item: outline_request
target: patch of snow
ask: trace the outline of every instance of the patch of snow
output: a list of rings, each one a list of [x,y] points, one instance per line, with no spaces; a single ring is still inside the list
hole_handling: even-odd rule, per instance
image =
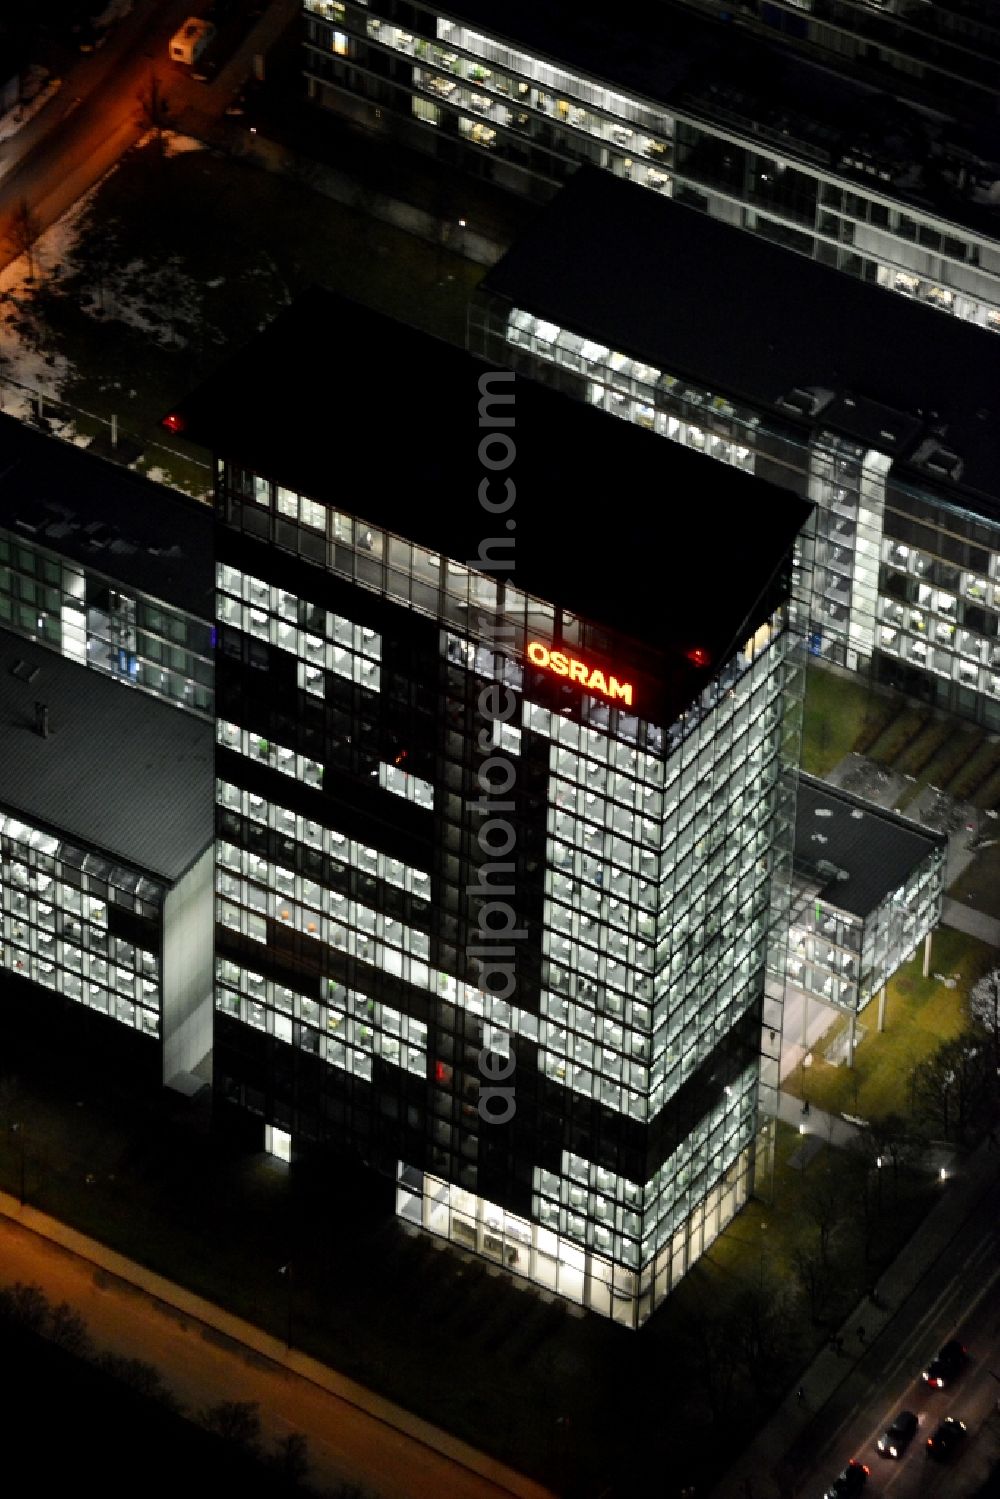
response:
[[[29,422],[37,415],[40,401],[44,403],[49,430],[80,447],[88,447],[90,439],[78,432],[72,418],[51,415],[73,371],[66,359],[47,350],[45,326],[35,322],[33,305],[39,285],[48,285],[58,294],[60,269],[75,271],[79,242],[92,233],[88,212],[104,178],[34,242],[31,254],[37,276],[34,285],[28,282],[28,257],[23,253],[0,272],[0,411]],[[135,258],[125,267],[110,263],[103,275],[86,277],[79,291],[79,306],[93,310],[95,330],[102,321],[119,320],[165,347],[183,348],[201,322],[204,286],[187,274],[182,257],[174,256],[162,264]],[[177,481],[162,466],[154,470],[156,481],[176,486]],[[195,149],[200,143],[194,142],[180,149]]]
[[[133,7],[134,0],[109,0],[102,11],[89,17],[90,23],[95,29],[104,29],[110,26],[116,21],[123,18],[129,14]]]
[[[9,139],[22,129],[49,101],[62,88],[62,79],[54,78],[41,88],[30,101],[16,105],[0,118],[0,142]]]
[[[163,135],[164,153],[168,158],[193,151],[200,151],[206,149],[205,144],[198,139],[169,130],[164,130]]]

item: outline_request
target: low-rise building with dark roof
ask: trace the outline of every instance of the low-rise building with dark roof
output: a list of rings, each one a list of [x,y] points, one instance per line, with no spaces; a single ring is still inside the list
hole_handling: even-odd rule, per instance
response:
[[[537,224],[483,277],[469,309],[468,347],[683,445],[808,496],[816,505],[816,541],[803,548],[801,585],[811,652],[993,729],[1000,729],[1000,406],[1000,341],[986,340],[972,327],[853,281],[599,172],[583,168],[540,215]]]
[[[206,717],[212,717],[214,675],[211,621],[213,611],[212,516],[210,507],[13,419],[0,415],[0,624],[113,678]]]
[[[212,931],[213,735],[211,725],[147,694],[123,692],[114,682],[4,629],[0,634],[0,908],[3,925],[0,965],[18,979],[4,999],[30,1013],[30,1025],[59,1042],[59,1015],[83,1007],[109,1026],[123,1026],[134,1035],[139,1070],[168,1082],[192,1071],[211,1049]]]
[[[947,837],[804,773],[799,780],[794,851],[795,890],[788,944],[788,983],[797,992],[850,1015],[852,1039],[856,1014],[877,994],[884,1003],[885,983],[933,932],[941,917]]]
[[[213,450],[218,522],[217,988],[214,1069],[220,1107],[276,1154],[349,1146],[396,1179],[399,1216],[630,1327],[643,1321],[748,1198],[762,1095],[776,1087],[781,1004],[763,989],[769,937],[787,918],[794,743],[783,710],[802,688],[802,660],[788,612],[793,544],[809,506],[792,493],[700,457],[336,296],[309,294],[166,418],[171,429]],[[311,350],[332,351],[319,380]]]

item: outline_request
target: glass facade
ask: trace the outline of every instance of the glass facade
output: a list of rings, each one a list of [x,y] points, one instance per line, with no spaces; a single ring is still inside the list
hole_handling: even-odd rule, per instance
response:
[[[904,962],[913,956],[921,940],[934,930],[940,919],[943,895],[944,865],[943,849],[937,848],[910,873],[902,885],[864,918],[842,910],[819,895],[815,885],[800,885],[793,910],[789,941],[787,970],[790,984],[829,1005],[854,1014],[864,1007]]]
[[[214,701],[211,624],[80,564],[0,527],[0,625],[44,644],[73,660],[205,717],[212,717]]]
[[[723,462],[791,489],[815,503],[814,521],[800,539],[794,595],[812,656],[854,670],[872,670],[878,680],[994,730],[1000,729],[1000,524],[895,476],[889,455],[823,428],[820,409],[811,436],[714,392],[598,344],[485,292],[474,299],[469,311],[468,340],[471,350],[496,363],[505,362],[592,404]],[[945,465],[955,457],[942,450],[938,456]]]
[[[850,147],[794,105],[784,109],[782,130],[766,123],[763,102],[718,82],[670,106],[578,73],[417,3],[304,0],[306,27],[305,69],[311,98],[369,121],[389,110],[407,141],[452,163],[464,151],[466,165],[514,190],[546,196],[581,163],[589,162],[826,264],[992,330],[1000,330],[1000,240],[986,232],[958,225],[896,195],[893,184],[907,180],[909,164]],[[958,154],[945,167],[963,181],[969,174]]]
[[[940,93],[953,110],[956,88],[978,95],[977,103],[996,107],[1000,58],[1000,27],[992,0],[954,0],[927,4],[924,0],[770,0],[759,18],[744,8],[740,21],[768,35],[776,30],[800,45],[808,45],[835,64],[857,64],[880,75],[883,83],[904,94]],[[689,4],[720,18],[731,15],[730,0],[685,0]]]
[[[399,1214],[628,1326],[641,1323],[750,1195],[760,1106],[776,1082],[776,1056],[761,1056],[761,1035],[780,1035],[781,1000],[763,992],[766,968],[784,972],[802,669],[783,578],[756,629],[673,723],[659,723],[551,676],[526,651],[539,638],[655,671],[658,652],[360,518],[221,461],[217,468],[219,691],[216,875],[216,1080],[221,1097],[263,1120],[273,1139],[350,1145],[397,1179]],[[502,998],[490,982],[481,939],[503,865],[484,841],[483,762],[501,751],[514,779],[512,885],[518,930],[515,990]],[[483,1054],[518,1070],[518,1110],[509,1127],[489,1123],[479,1109]],[[509,698],[510,712],[490,719],[481,703],[489,690]]]
[[[0,911],[3,933],[0,961],[5,969],[85,1005],[147,1036],[159,1037],[162,1007],[160,964],[163,887],[145,876],[34,827],[0,809]]]

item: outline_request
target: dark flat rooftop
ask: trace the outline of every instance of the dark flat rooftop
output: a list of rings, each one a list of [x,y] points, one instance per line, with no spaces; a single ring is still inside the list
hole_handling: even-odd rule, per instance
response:
[[[481,289],[501,295],[513,304],[716,393],[766,411],[795,387],[817,387],[852,397],[853,409],[835,401],[815,419],[893,454],[911,452],[930,412],[947,428],[942,441],[964,461],[959,484],[920,475],[921,481],[996,515],[1000,513],[1000,339],[959,319],[818,264],[595,168],[581,168],[481,283]],[[781,411],[781,419],[795,425],[795,416]]]
[[[823,860],[849,874],[845,881],[832,875],[820,892],[821,898],[842,910],[864,919],[889,895],[900,887],[913,869],[946,841],[944,835],[934,834],[905,819],[803,773],[799,779],[794,855],[796,870],[816,874],[816,865]]]
[[[148,595],[206,620],[214,617],[213,517],[211,508],[60,439],[45,435],[10,417],[0,415],[0,526]]]
[[[833,172],[845,180],[932,212],[953,223],[994,235],[1000,227],[998,208],[978,201],[950,170],[953,150],[988,168],[1000,161],[1000,141],[994,120],[970,126],[939,111],[931,113],[908,105],[894,93],[855,81],[846,60],[840,70],[832,57],[816,63],[782,45],[711,17],[690,13],[657,0],[631,0],[627,27],[599,0],[508,1],[500,9],[493,0],[449,0],[435,10],[567,68],[620,86],[643,97],[736,132],[758,151],[774,151]],[[878,180],[841,162],[866,152],[893,180]]]
[[[213,838],[214,742],[212,725],[149,695],[107,679],[97,672],[5,631],[0,633],[0,804],[83,845],[90,846],[169,883],[176,882],[205,849]],[[48,704],[51,734],[45,739],[34,728],[35,702]],[[11,671],[19,661],[26,666],[17,676]],[[36,666],[37,673],[30,682],[24,678]]]
[[[315,290],[300,299],[177,408],[187,437],[247,467],[461,562],[476,558],[484,539],[515,535],[513,581],[519,586],[668,654],[702,644],[718,660],[745,637],[738,633],[759,608],[760,594],[782,565],[809,506],[788,492],[713,462],[526,378],[495,389],[515,392],[513,438],[517,454],[508,473],[518,488],[510,519],[488,515],[477,498],[480,483],[489,478],[492,499],[504,499],[503,474],[490,474],[479,457],[479,383],[491,367],[459,349],[333,294]],[[504,462],[499,430],[490,456]]]

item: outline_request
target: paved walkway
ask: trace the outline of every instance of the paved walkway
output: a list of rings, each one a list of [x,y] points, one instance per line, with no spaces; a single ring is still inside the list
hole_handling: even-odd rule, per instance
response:
[[[942,1184],[942,1196],[892,1265],[878,1280],[878,1304],[867,1298],[859,1302],[834,1335],[841,1340],[842,1351],[838,1354],[831,1345],[822,1350],[801,1377],[801,1385],[808,1393],[808,1403],[800,1402],[793,1390],[713,1492],[710,1499],[744,1499],[752,1489],[753,1499],[784,1499],[789,1490],[787,1458],[810,1425],[855,1372],[868,1349],[954,1236],[957,1228],[972,1213],[1000,1170],[1000,1152],[986,1142]]]
[[[351,1483],[390,1499],[427,1499],[428,1494],[445,1494],[454,1499],[553,1499],[542,1486],[225,1311],[6,1194],[0,1192],[0,1281],[38,1284],[54,1304],[65,1300],[80,1312],[97,1347],[152,1363],[184,1406],[193,1412],[225,1400],[249,1400],[259,1404],[265,1447],[292,1430],[303,1433],[309,1442],[310,1482],[322,1488]]]
[[[782,1046],[780,1060],[780,1075],[782,1080],[791,1075],[808,1054],[816,1055],[821,1041],[844,1013],[832,1005],[827,1004],[814,995],[808,995],[788,980],[785,987],[782,1020]],[[803,1039],[804,1023],[806,1033]]]
[[[807,1112],[803,1112],[803,1103],[801,1099],[782,1091],[778,1099],[778,1118],[783,1122],[797,1128],[803,1136],[813,1135],[821,1137],[823,1141],[839,1148],[849,1147],[856,1142],[860,1134],[859,1126],[838,1115],[831,1114],[810,1104]]]
[[[947,896],[943,901],[942,924],[955,928],[984,942],[995,948],[1000,948],[1000,921],[995,918]]]

